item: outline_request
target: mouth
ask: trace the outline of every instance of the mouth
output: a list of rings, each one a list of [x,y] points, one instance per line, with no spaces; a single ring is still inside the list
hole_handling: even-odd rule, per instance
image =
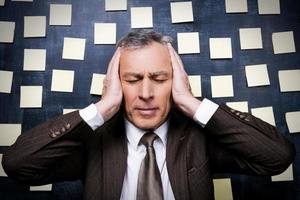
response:
[[[134,109],[140,114],[138,115],[140,115],[145,118],[150,118],[154,116],[155,116],[155,115],[158,110],[158,108],[156,107],[138,107]]]

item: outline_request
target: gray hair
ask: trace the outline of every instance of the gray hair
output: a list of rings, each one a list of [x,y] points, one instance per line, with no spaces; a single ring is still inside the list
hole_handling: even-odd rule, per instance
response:
[[[152,43],[153,42],[157,42],[161,44],[165,44],[170,43],[174,40],[169,36],[164,36],[160,33],[156,32],[152,30],[138,29],[137,29],[130,32],[118,41],[116,46],[119,47],[136,49],[137,48],[144,47]]]

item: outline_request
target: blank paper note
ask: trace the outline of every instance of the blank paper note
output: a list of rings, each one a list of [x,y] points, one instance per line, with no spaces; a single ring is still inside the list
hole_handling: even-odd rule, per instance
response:
[[[231,183],[231,179],[229,178],[224,178],[220,179],[213,179],[214,190],[214,194],[215,200],[233,200],[232,190]]]
[[[231,38],[211,38],[209,39],[210,57],[212,59],[223,59],[232,58],[232,53]]]
[[[69,26],[71,25],[72,17],[72,4],[50,4],[50,17],[49,24],[52,25],[64,25]]]
[[[233,80],[232,75],[225,75],[223,76],[211,76],[211,82],[212,96],[213,98],[220,97],[232,97],[234,96],[233,85]]]
[[[254,49],[262,49],[263,47],[262,39],[261,28],[241,28],[240,30],[239,28],[240,42],[241,50]]]
[[[4,21],[0,21],[0,43],[13,43],[14,38],[15,26],[15,22]]]
[[[295,44],[294,40],[294,36],[293,31],[288,31],[286,32],[282,32],[272,33],[272,38],[274,54],[292,53],[296,52]]]
[[[273,107],[269,106],[271,107],[264,107],[256,108],[252,108],[251,111],[252,115],[274,126],[276,126],[275,121],[273,109]]]
[[[84,60],[85,50],[86,39],[78,38],[73,38],[65,37],[64,39],[63,50],[63,54],[62,58],[65,59],[82,60]]]
[[[178,53],[181,54],[187,54],[200,53],[200,46],[199,33],[197,32],[188,32],[184,33],[177,33],[178,47]]]
[[[171,15],[172,23],[192,22],[194,21],[193,18],[193,9],[191,0],[186,2],[172,2],[170,3],[171,11]]]
[[[272,182],[283,181],[292,181],[294,180],[293,173],[293,168],[292,163],[284,172],[278,175],[272,176]]]
[[[300,91],[300,69],[297,69],[293,70],[281,70],[278,72],[280,89],[281,92],[287,92]]]
[[[152,28],[153,26],[153,20],[152,11],[152,7],[132,7],[131,10],[131,28]]]
[[[9,146],[13,144],[21,133],[21,124],[0,124],[0,131],[1,129],[0,136],[0,146]]]
[[[102,95],[103,85],[103,83],[105,76],[104,74],[99,74],[93,73],[93,75],[91,85],[90,94],[98,95]]]
[[[41,108],[42,106],[42,99],[43,87],[41,86],[21,86],[21,89],[20,94],[21,92],[20,99],[20,107],[23,108]]]
[[[67,114],[78,110],[80,109],[63,109],[63,114]]]
[[[48,185],[34,186],[30,186],[30,191],[52,191],[52,184],[46,184]]]
[[[74,71],[70,70],[53,70],[52,75],[51,91],[62,92],[73,92],[74,75]]]
[[[270,85],[269,75],[268,74],[267,65],[265,64],[261,64],[259,65],[251,65],[245,66],[245,69],[247,81],[248,87],[262,86],[266,85]]]
[[[116,23],[95,23],[94,28],[94,44],[116,44]]]
[[[0,6],[4,6],[5,4],[5,0],[0,0]]]
[[[13,78],[13,73],[12,71],[8,71],[0,70],[0,92],[3,93],[11,93],[12,84]]]
[[[7,175],[4,170],[2,166],[2,164],[0,164],[0,177],[7,177]],[[0,154],[0,163],[2,163],[3,154]]]
[[[123,10],[127,10],[127,0],[105,0],[105,10],[108,11],[114,11]]]
[[[294,112],[287,112],[285,115],[286,120],[289,132],[290,133],[295,133],[300,132],[300,111],[296,111]]]
[[[247,0],[225,0],[226,13],[244,13],[248,12]]]
[[[24,49],[24,59],[23,70],[26,71],[45,71],[46,63],[46,49]]]
[[[258,12],[260,15],[269,14],[280,14],[280,1],[278,0],[258,0]]]
[[[24,36],[25,38],[30,37],[45,37],[46,35],[46,16],[24,16]]]
[[[243,101],[239,102],[227,102],[226,105],[235,110],[237,110],[241,112],[245,112],[247,113],[249,112],[248,107],[248,102],[246,101]]]
[[[200,97],[202,96],[201,83],[201,76],[199,75],[190,75],[189,77],[188,75],[189,82],[191,87],[192,93],[194,96],[195,97]]]

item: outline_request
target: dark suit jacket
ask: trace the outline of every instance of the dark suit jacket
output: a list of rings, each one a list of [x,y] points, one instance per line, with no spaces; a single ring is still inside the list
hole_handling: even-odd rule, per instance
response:
[[[278,133],[274,127],[247,113],[241,113],[222,105],[218,109],[206,126],[203,128],[176,110],[170,112],[170,124],[168,132],[166,161],[171,185],[176,199],[201,199],[206,200],[214,198],[213,191],[212,173],[219,172],[267,175],[272,175],[280,173],[286,169],[294,159],[295,151],[294,145]],[[66,115],[60,116],[40,125],[21,135],[3,156],[3,166],[8,176],[19,182],[34,185],[51,183],[61,181],[81,179],[84,186],[84,199],[120,199],[124,176],[126,171],[127,151],[127,143],[124,125],[123,114],[120,112],[94,132],[90,128],[81,118],[78,111]]]

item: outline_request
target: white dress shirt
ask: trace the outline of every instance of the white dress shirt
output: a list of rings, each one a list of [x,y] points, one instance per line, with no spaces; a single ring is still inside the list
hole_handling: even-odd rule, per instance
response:
[[[139,142],[145,131],[141,130],[125,119],[125,127],[126,131],[128,152],[127,159],[127,167],[125,177],[124,176],[122,191],[120,199],[123,200],[129,199],[136,200],[138,175],[141,163],[146,155],[146,150],[145,146],[139,143]],[[159,128],[154,131],[158,136],[159,138],[154,141],[154,147],[156,154],[156,160],[160,171],[163,189],[164,200],[171,200],[175,199],[170,182],[167,170],[166,161],[166,148],[167,140],[168,120],[159,127]],[[204,127],[212,116],[216,111],[218,109],[218,105],[207,99],[203,99],[194,116],[193,115],[193,119],[203,127]],[[99,112],[94,104],[91,105],[79,111],[80,115],[87,124],[94,130],[101,126],[104,122],[103,118]]]

